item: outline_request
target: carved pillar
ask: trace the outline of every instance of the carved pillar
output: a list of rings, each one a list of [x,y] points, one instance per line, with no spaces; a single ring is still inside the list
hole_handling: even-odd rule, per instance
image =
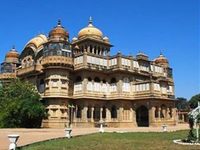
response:
[[[85,122],[87,121],[87,109],[88,109],[85,105],[82,110],[82,119],[81,120]]]
[[[159,106],[158,108],[158,119],[161,119],[161,116],[160,111],[161,113],[161,108]]]
[[[106,108],[106,122],[112,121],[111,120],[111,113],[109,109],[110,108]]]
[[[102,115],[103,109],[100,105],[100,113],[99,111],[100,115],[100,122],[102,119]]]
[[[170,119],[170,114],[169,116],[170,110],[171,109],[167,108],[166,117],[166,119]]]
[[[152,107],[151,112],[151,121],[154,122],[155,122],[155,107]]]
[[[91,110],[91,122],[94,122],[94,107],[92,105]]]

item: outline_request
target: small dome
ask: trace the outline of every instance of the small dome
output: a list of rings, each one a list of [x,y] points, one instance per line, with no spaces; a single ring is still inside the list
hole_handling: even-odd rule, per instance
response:
[[[106,36],[102,39],[106,42],[109,43],[110,42],[108,37]]]
[[[148,60],[148,55],[144,54],[143,52],[139,51],[139,52],[136,56],[137,60],[138,59]]]
[[[73,37],[72,40],[72,41],[76,41],[77,39],[77,37]]]
[[[6,55],[5,60],[7,62],[19,62],[18,58],[19,60],[19,54],[16,50],[14,46]]]
[[[26,47],[31,44],[35,45],[36,48],[38,48],[42,45],[48,41],[46,36],[42,34],[39,34],[39,35],[35,37],[28,42],[25,47]]]
[[[159,64],[163,65],[168,64],[168,61],[166,57],[164,57],[161,53],[160,56],[155,59],[154,60],[155,63],[158,64]]]
[[[61,24],[61,22],[59,19],[58,22],[57,26],[52,29],[49,33],[49,40],[61,40],[68,41],[69,35],[69,34]]]
[[[88,26],[80,30],[78,34],[78,39],[80,39],[86,37],[91,37],[102,40],[103,38],[103,33],[97,28],[93,26],[92,22],[92,18],[90,17],[89,23]]]

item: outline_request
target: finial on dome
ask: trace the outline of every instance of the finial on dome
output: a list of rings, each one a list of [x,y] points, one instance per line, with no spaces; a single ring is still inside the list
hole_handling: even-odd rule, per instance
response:
[[[161,49],[160,52],[160,56],[164,55],[163,54]]]
[[[58,21],[57,25],[60,26],[61,26],[61,20],[59,18]]]
[[[93,22],[91,15],[89,18],[89,24],[92,24]]]
[[[15,46],[16,45],[13,45],[11,50],[9,51],[16,51]]]

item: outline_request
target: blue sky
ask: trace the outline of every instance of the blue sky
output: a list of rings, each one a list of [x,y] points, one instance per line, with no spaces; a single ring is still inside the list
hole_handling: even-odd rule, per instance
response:
[[[2,62],[7,51],[14,45],[19,52],[21,52],[25,44],[33,37],[40,33],[48,34],[48,33],[57,23],[58,18],[62,20],[62,25],[70,32],[70,38],[76,36],[79,30],[87,25],[89,16],[93,16],[93,21],[95,26],[102,30],[103,34],[109,37],[111,42],[114,46],[111,51],[111,54],[114,54],[120,50],[122,53],[136,55],[138,51],[142,51],[148,55],[152,60],[159,55],[161,51],[169,59],[170,65],[173,69],[175,85],[175,93],[177,97],[185,97],[189,99],[194,94],[200,93],[200,61],[199,16],[200,13],[198,0],[122,0],[75,0],[71,1],[61,0],[54,1],[48,0],[7,0],[1,2],[0,9],[0,53],[1,51],[0,60]]]

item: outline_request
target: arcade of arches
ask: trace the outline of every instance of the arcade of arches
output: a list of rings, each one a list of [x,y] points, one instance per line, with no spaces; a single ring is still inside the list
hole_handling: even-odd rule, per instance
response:
[[[156,126],[160,126],[164,123],[170,125],[176,125],[176,111],[173,106],[175,104],[172,102],[165,102],[165,106],[162,102],[163,100],[142,100],[134,102],[132,101],[122,101],[118,100],[112,101],[107,101],[83,100],[74,100],[71,104],[75,107],[73,109],[71,108],[66,112],[60,112],[65,114],[58,116],[65,116],[63,119],[67,117],[71,118],[72,125],[78,127],[93,127],[98,125],[99,121],[104,121],[107,127],[134,127],[138,126],[141,127]],[[55,114],[59,114],[59,109],[56,109]],[[56,121],[51,123],[56,124]],[[82,101],[82,103],[79,102]]]

